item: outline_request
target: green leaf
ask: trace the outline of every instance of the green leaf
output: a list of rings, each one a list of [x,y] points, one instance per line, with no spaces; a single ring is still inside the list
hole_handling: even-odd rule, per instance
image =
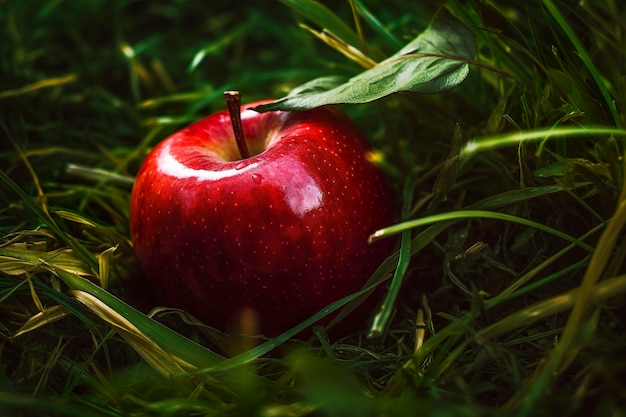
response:
[[[338,77],[324,77],[310,82],[294,90],[287,96],[274,102],[255,107],[256,111],[293,110],[306,110],[329,104],[354,104],[371,102],[397,92],[438,93],[449,90],[462,82],[469,73],[468,61],[473,59],[476,47],[474,39],[468,28],[447,13],[442,12],[438,14],[424,32],[388,59],[346,81]]]

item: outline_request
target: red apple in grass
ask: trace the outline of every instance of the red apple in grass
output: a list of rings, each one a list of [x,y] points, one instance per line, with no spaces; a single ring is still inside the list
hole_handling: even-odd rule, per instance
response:
[[[389,253],[389,245],[383,241],[368,245],[368,235],[392,222],[391,196],[385,177],[365,158],[369,149],[366,140],[346,115],[331,106],[300,112],[257,112],[250,109],[265,102],[252,103],[241,107],[235,102],[229,105],[233,119],[226,110],[207,117],[171,135],[155,147],[141,166],[132,193],[130,211],[131,232],[137,258],[146,280],[161,304],[184,309],[210,325],[228,331],[242,311],[252,311],[258,319],[259,332],[269,335],[279,334],[306,319],[330,303],[360,289],[375,269]],[[225,94],[234,100],[238,96]]]

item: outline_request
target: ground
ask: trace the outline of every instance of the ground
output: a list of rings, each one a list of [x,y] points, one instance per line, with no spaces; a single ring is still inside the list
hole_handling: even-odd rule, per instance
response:
[[[567,415],[622,416],[626,407],[622,382],[626,372],[624,235],[626,216],[625,170],[623,165],[626,83],[626,7],[618,0],[591,4],[557,0],[521,2],[467,0],[409,4],[401,0],[328,2],[297,0],[240,2],[235,5],[196,1],[32,2],[4,0],[0,6],[0,405],[14,415],[87,416],[164,415],[356,416],[373,415]],[[375,150],[370,159],[385,171],[394,187],[397,223],[377,236],[396,240],[396,246],[372,278],[384,303],[379,327],[340,332],[314,327],[307,338],[290,339],[294,332],[272,339],[226,335],[203,325],[184,313],[154,305],[148,284],[138,270],[129,233],[129,198],[134,176],[149,150],[167,135],[223,107],[223,91],[238,89],[246,101],[284,97],[309,81],[319,92],[348,84],[353,103],[337,92],[302,98],[297,105],[318,106],[320,97],[343,108],[367,135]],[[381,64],[423,34],[434,49],[412,51]],[[443,15],[452,24],[441,32],[434,31]],[[381,77],[377,93],[359,87],[374,85],[372,75]],[[431,64],[411,73],[404,65]],[[373,302],[367,318],[379,311]]]

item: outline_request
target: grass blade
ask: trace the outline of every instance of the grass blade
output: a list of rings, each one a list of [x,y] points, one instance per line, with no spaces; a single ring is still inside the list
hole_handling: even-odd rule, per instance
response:
[[[581,41],[569,24],[566,18],[561,13],[552,0],[542,0],[543,3],[559,25],[575,48],[580,58],[585,66],[589,71],[601,93],[601,94],[613,117],[616,127],[621,128],[622,123],[614,100],[608,91],[605,86],[605,81],[598,71],[591,58],[584,47]]]
[[[61,269],[48,265],[46,266],[73,290],[81,291],[93,297],[109,309],[120,314],[140,332],[170,354],[175,356],[197,368],[204,368],[218,365],[224,358],[210,350],[192,341],[145,315],[105,290],[85,279]]]
[[[343,20],[321,3],[313,0],[281,0],[281,2],[291,8],[299,14],[311,21],[321,28],[330,31],[334,35],[343,41],[353,46],[359,46],[359,39],[357,34],[345,24]]]
[[[516,133],[503,135],[496,135],[488,137],[478,138],[468,141],[461,152],[461,159],[466,158],[477,152],[485,152],[505,147],[516,146],[523,142],[562,138],[567,140],[579,137],[617,135],[622,136],[626,136],[626,130],[613,128],[599,127],[561,127],[559,128],[548,128],[531,131],[524,131]]]
[[[394,273],[390,287],[379,310],[374,317],[368,334],[368,338],[374,338],[382,335],[391,317],[401,285],[408,268],[411,258],[411,234],[410,230],[402,231],[401,242],[401,246],[399,252],[398,263]],[[402,218],[406,220],[409,216],[413,202],[413,194],[415,188],[411,180],[407,180],[404,188],[403,199]]]
[[[34,202],[33,199],[24,192],[4,171],[0,170],[0,179],[12,189],[32,211],[36,214],[40,221],[48,227],[73,250],[80,255],[81,259],[85,262],[87,266],[96,271],[98,267],[98,261],[96,257],[80,243],[66,233],[62,231],[46,210]]]
[[[370,236],[370,240],[374,241],[395,235],[411,229],[434,223],[441,223],[452,220],[457,220],[477,218],[482,218],[493,219],[517,223],[549,233],[566,241],[573,243],[590,252],[594,251],[593,247],[565,233],[537,222],[508,214],[481,210],[463,210],[459,211],[443,213],[425,217],[405,222],[379,230]]]

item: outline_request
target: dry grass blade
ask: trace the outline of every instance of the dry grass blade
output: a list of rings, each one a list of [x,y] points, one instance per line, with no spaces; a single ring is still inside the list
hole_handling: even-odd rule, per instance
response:
[[[0,180],[3,182],[18,195],[25,204],[28,207],[36,214],[40,221],[48,227],[53,234],[67,243],[68,247],[79,255],[83,262],[95,268],[97,265],[96,257],[74,238],[69,236],[66,232],[62,230],[50,215],[47,208],[46,199],[45,195],[40,187],[38,179],[33,170],[31,165],[21,152],[20,154],[25,164],[30,172],[38,192],[39,198],[41,201],[41,205],[32,198],[11,178],[7,175],[4,171],[0,170]]]
[[[60,249],[49,251],[32,249],[29,247],[21,245],[8,245],[10,246],[0,247],[0,271],[10,275],[23,275],[27,273],[43,272],[49,270],[42,263],[48,264],[52,266],[80,276],[92,276],[93,272],[87,269],[79,256],[72,249]]]
[[[433,372],[435,377],[441,377],[470,345],[471,343],[485,339],[495,339],[513,330],[527,326],[544,318],[552,316],[572,308],[581,296],[582,288],[578,287],[574,289],[534,304],[511,314],[503,318],[495,323],[476,332],[473,336],[462,341],[452,350],[448,354]],[[626,293],[626,274],[602,281],[592,288],[587,296],[592,303],[600,303],[618,295]],[[430,353],[417,350],[413,358],[406,362],[403,369],[410,372],[416,372],[416,365],[422,361],[417,360]],[[459,330],[457,326],[464,326],[463,321],[456,321],[451,325],[454,333]],[[392,390],[395,385],[391,384]],[[450,339],[445,343],[449,343]]]
[[[155,369],[162,374],[166,376],[171,376],[176,374],[185,373],[195,370],[194,366],[170,354],[165,351],[140,331],[136,327],[120,314],[92,295],[80,290],[73,290],[69,293],[82,303],[98,316],[112,326],[133,348],[139,355]]]
[[[164,349],[135,326],[123,316],[95,296],[80,290],[71,290],[70,294],[77,300],[83,304],[101,319],[108,323],[128,344],[138,354],[154,369],[167,378],[171,378],[179,383],[197,387],[202,386],[203,396],[217,404],[224,405],[234,398],[234,392],[219,380],[208,374],[204,373],[200,375],[193,373],[199,368]]]
[[[353,46],[348,44],[329,31],[325,29],[321,32],[319,32],[303,24],[301,26],[322,41],[334,49],[364,68],[368,69],[377,65],[377,62],[371,59],[358,49]]]
[[[66,170],[67,174],[75,177],[97,182],[107,182],[127,188],[131,188],[134,182],[134,178],[118,174],[107,170],[89,167],[76,164],[68,164]]]
[[[11,338],[15,338],[56,321],[58,321],[72,314],[63,306],[57,305],[46,308],[29,318]]]
[[[626,275],[621,275],[616,277],[604,280],[596,284],[590,289],[582,286],[540,302],[534,304],[518,311],[487,327],[477,332],[476,338],[495,338],[507,332],[544,318],[572,308],[584,296],[590,303],[601,303],[612,297],[617,296],[626,292]]]
[[[77,79],[77,74],[70,74],[65,76],[54,78],[50,78],[35,82],[16,89],[0,91],[0,99],[12,97],[24,94],[31,93],[44,88],[56,87],[65,84],[73,82]]]
[[[578,354],[580,349],[575,342],[581,331],[590,331],[589,325],[594,328],[598,310],[597,302],[603,300],[596,297],[603,295],[607,296],[620,294],[624,292],[625,276],[600,281],[612,256],[616,241],[620,236],[626,221],[626,200],[620,202],[615,213],[608,223],[596,247],[580,286],[576,291],[576,296],[571,298],[573,308],[563,332],[560,342],[550,355],[546,357],[528,381],[528,387],[544,387],[549,385],[552,380],[570,366]],[[533,402],[525,400],[522,407],[527,411]],[[515,399],[510,403],[516,409],[519,405],[519,399]],[[605,288],[609,288],[612,290],[607,292]]]
[[[102,225],[90,219],[73,212],[62,210],[55,210],[54,214],[64,219],[85,227],[92,233],[91,231],[99,237],[105,242],[121,246],[121,249],[129,249],[132,245],[129,238],[122,235],[113,229]]]
[[[36,291],[32,281],[30,273],[26,270],[24,274],[25,275],[33,301],[35,305],[40,312],[44,311],[43,303],[41,301]]]
[[[98,277],[102,288],[107,289],[109,285],[110,272],[111,262],[113,255],[118,246],[114,246],[104,251],[98,256],[99,270]]]

